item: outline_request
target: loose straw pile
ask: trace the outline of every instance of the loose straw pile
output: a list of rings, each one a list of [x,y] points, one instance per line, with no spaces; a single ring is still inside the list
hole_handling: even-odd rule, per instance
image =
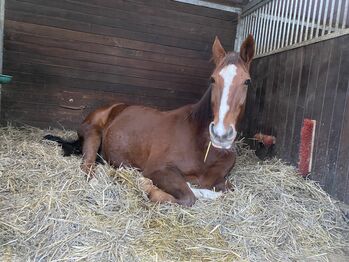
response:
[[[274,261],[324,261],[348,249],[349,231],[348,220],[330,197],[315,183],[304,179],[296,175],[296,170],[276,159],[268,162],[259,163],[251,151],[242,147],[235,167],[230,178],[235,187],[235,191],[227,193],[217,200],[199,201],[191,208],[186,208],[175,205],[159,205],[148,202],[146,195],[138,188],[140,173],[133,169],[127,168],[114,169],[108,166],[98,166],[96,178],[88,183],[79,168],[81,159],[77,157],[62,157],[60,148],[53,143],[41,141],[47,132],[32,128],[18,129],[8,127],[0,129],[0,261],[44,261],[51,260],[80,261]],[[75,137],[74,132],[49,131],[65,137]]]

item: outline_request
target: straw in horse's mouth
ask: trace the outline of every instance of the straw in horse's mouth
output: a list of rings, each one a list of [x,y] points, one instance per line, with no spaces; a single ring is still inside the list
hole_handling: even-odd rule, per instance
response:
[[[227,150],[232,148],[234,140],[218,141],[212,136],[210,136],[210,141],[211,139],[212,145],[216,148],[223,149],[227,149]]]

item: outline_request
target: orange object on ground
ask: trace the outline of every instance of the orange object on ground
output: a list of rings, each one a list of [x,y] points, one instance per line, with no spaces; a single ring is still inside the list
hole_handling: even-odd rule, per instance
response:
[[[254,139],[255,139],[260,142],[264,144],[266,147],[270,147],[272,145],[276,143],[276,138],[273,136],[267,135],[260,133],[258,133],[254,135]]]

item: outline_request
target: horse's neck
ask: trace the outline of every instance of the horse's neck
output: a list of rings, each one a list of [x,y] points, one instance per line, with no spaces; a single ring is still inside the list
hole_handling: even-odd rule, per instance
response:
[[[211,105],[211,87],[209,87],[206,91],[205,93],[199,101],[195,104],[192,107],[190,115],[191,115],[192,121],[196,122],[197,126],[201,128],[206,127],[208,127],[209,123],[212,121],[213,115]]]

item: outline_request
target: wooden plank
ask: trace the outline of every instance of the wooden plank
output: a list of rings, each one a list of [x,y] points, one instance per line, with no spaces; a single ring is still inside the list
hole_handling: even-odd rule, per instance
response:
[[[183,86],[189,86],[193,88],[197,88],[201,89],[205,84],[207,82],[205,78],[202,78],[190,76],[161,72],[150,70],[139,69],[131,67],[112,65],[87,61],[72,59],[68,59],[68,56],[64,57],[64,56],[59,57],[45,56],[39,53],[35,53],[6,51],[4,58],[9,67],[11,63],[21,60],[24,63],[36,65],[36,64],[43,65],[53,65],[67,68],[82,69],[87,72],[105,73],[113,75],[123,75],[123,76],[162,81],[173,83],[183,84]],[[87,55],[85,59],[89,59]]]
[[[108,36],[113,36],[121,38],[126,38],[138,41],[142,41],[150,43],[155,43],[173,47],[179,47],[184,49],[204,51],[208,51],[209,49],[207,44],[200,42],[191,41],[170,37],[156,36],[158,35],[131,31],[123,29],[101,25],[91,24],[87,22],[82,22],[58,17],[53,14],[50,16],[42,15],[38,14],[19,11],[7,10],[7,15],[9,19],[23,22],[55,27],[67,29],[71,30]]]
[[[349,158],[348,160],[349,152],[349,81],[347,84],[347,89],[346,100],[343,117],[340,136],[337,162],[335,172],[335,182],[333,185],[332,193],[339,199],[343,200],[344,202],[349,203]]]
[[[36,77],[46,78],[47,76],[51,76],[68,77],[80,79],[98,81],[104,81],[106,82],[137,86],[145,88],[151,87],[170,91],[175,89],[184,91],[185,90],[190,89],[195,92],[200,93],[205,87],[204,85],[198,86],[190,84],[188,85],[184,85],[180,83],[176,83],[162,80],[157,80],[141,78],[132,77],[125,75],[118,75],[114,74],[91,71],[87,71],[83,69],[67,67],[63,66],[42,64],[34,63],[25,63],[19,64],[15,61],[6,61],[7,68],[11,69],[13,71],[30,73],[38,76]]]
[[[202,16],[215,19],[222,20],[231,21],[237,18],[237,14],[220,10],[186,4],[177,2],[170,0],[160,0],[162,1],[154,0],[147,0],[146,2],[143,0],[130,0],[129,2],[135,3],[135,5],[129,5],[125,6],[122,0],[111,1],[105,0],[88,0],[88,3],[96,6],[100,5],[124,10],[141,8],[145,6],[147,7],[151,7],[150,10],[154,9],[158,9],[161,11],[158,13],[152,13],[149,11],[148,15],[168,16],[169,15],[168,11],[172,11],[174,13],[180,12],[184,14],[188,17],[189,21],[195,18],[191,15],[198,16]],[[78,2],[82,2],[84,0],[73,0]]]
[[[159,95],[150,94],[147,92],[142,92],[138,89],[135,89],[134,95],[130,92],[124,92],[117,90],[89,89],[77,87],[72,87],[68,85],[63,86],[56,83],[48,83],[44,82],[35,84],[28,82],[13,81],[10,87],[4,90],[4,97],[15,97],[16,101],[23,102],[27,102],[45,104],[57,105],[62,102],[66,103],[72,98],[75,100],[74,97],[66,97],[68,98],[62,100],[62,93],[66,94],[70,92],[76,94],[80,94],[79,101],[87,97],[91,97],[92,100],[96,100],[95,94],[102,94],[106,97],[104,99],[102,95],[98,97],[98,101],[106,104],[112,101],[116,102],[121,98],[128,103],[137,104],[137,101],[163,101],[160,103],[167,106],[167,108],[177,108],[179,105],[190,104],[197,101],[199,97],[195,99],[191,96],[184,95],[180,96],[181,95],[164,96],[167,94]],[[82,105],[72,105],[78,107]],[[86,103],[84,106],[88,106]]]
[[[106,36],[85,32],[80,32],[67,29],[22,22],[11,20],[7,17],[5,24],[6,28],[10,28],[15,31],[24,32],[31,35],[47,37],[48,38],[66,41],[79,41],[83,43],[96,44],[100,44],[106,46],[122,48],[124,49],[149,52],[157,54],[191,58],[200,59],[209,59],[210,54],[206,51],[199,51],[166,46],[156,43],[150,43],[112,36]]]
[[[176,100],[178,97],[188,99],[191,101],[196,101],[207,87],[203,87],[203,91],[199,92],[192,92],[192,90],[171,90],[148,87],[145,89],[138,86],[128,84],[112,83],[103,80],[97,81],[87,79],[87,80],[77,78],[73,78],[69,76],[62,76],[46,75],[42,76],[38,74],[32,74],[23,72],[9,71],[5,71],[14,76],[15,76],[13,82],[8,85],[8,89],[14,89],[18,81],[18,87],[21,90],[26,90],[26,88],[20,86],[24,83],[27,84],[31,84],[35,92],[35,86],[47,85],[46,86],[48,90],[52,87],[61,87],[72,89],[74,90],[78,88],[89,90],[117,93],[133,96],[142,95],[152,97],[157,97],[163,99],[169,99]]]
[[[317,154],[319,146],[318,147],[318,142],[321,138],[319,136],[322,124],[321,121],[321,113],[323,104],[325,89],[326,76],[328,71],[329,61],[332,50],[331,42],[328,41],[319,43],[321,46],[321,50],[326,50],[326,52],[321,52],[317,55],[321,56],[321,59],[319,67],[318,79],[316,89],[314,104],[312,111],[312,116],[317,122],[315,137],[314,149],[313,158],[313,167],[314,165],[313,171],[311,175],[311,178],[317,181],[321,180],[320,179],[320,174],[317,167],[318,166],[317,161]]]
[[[316,89],[318,82],[319,70],[321,62],[321,56],[322,48],[321,50],[322,45],[319,43],[317,44],[313,44],[312,47],[312,53],[311,62],[309,74],[309,79],[305,99],[304,113],[303,118],[308,118],[313,119],[313,111],[315,100],[316,93]]]
[[[300,66],[301,56],[301,50],[297,49],[289,53],[292,58],[292,66],[288,68],[290,68],[290,74],[287,74],[287,83],[289,83],[288,101],[287,112],[287,116],[285,126],[285,136],[283,146],[283,159],[289,162],[291,162],[290,156],[291,150],[290,144],[293,143],[292,136],[293,138],[293,130],[295,110],[295,104],[296,100],[297,92],[300,76],[301,64]]]
[[[154,97],[150,98],[143,96],[137,96],[136,98],[116,93],[109,93],[96,91],[94,92],[83,90],[78,89],[74,90],[59,89],[55,90],[52,88],[51,94],[46,93],[33,93],[28,90],[19,92],[7,90],[4,93],[4,112],[11,110],[16,110],[20,111],[23,105],[23,108],[27,106],[30,109],[36,110],[38,107],[45,108],[46,106],[66,109],[67,112],[71,111],[82,110],[91,112],[94,108],[121,102],[134,105],[143,105],[163,109],[173,109],[190,103],[184,99],[172,100],[165,100]],[[36,90],[40,92],[40,89]]]
[[[290,142],[286,136],[287,131],[291,128],[287,124],[289,119],[289,115],[288,113],[290,100],[289,99],[291,88],[291,80],[293,71],[294,61],[294,52],[287,52],[284,62],[285,64],[285,73],[283,79],[284,79],[283,83],[283,87],[280,96],[280,112],[283,116],[282,118],[283,120],[278,131],[278,156],[284,159]]]
[[[140,40],[153,43],[160,43],[169,46],[175,46],[188,49],[199,50],[208,50],[207,41],[197,39],[189,39],[183,38],[184,33],[180,38],[178,34],[168,35],[168,33],[172,29],[162,29],[167,35],[163,35],[159,30],[154,32],[153,26],[149,27],[145,27],[141,25],[136,26],[131,23],[127,23],[123,26],[112,18],[108,18],[104,16],[95,16],[62,9],[47,7],[29,3],[14,1],[12,0],[7,6],[7,16],[11,19],[33,23],[53,26],[76,30],[84,32],[91,32],[102,35],[110,35],[137,40]],[[231,42],[228,35],[227,39],[223,33],[222,36],[223,44],[226,45]],[[229,29],[231,32],[234,27],[231,23]],[[210,37],[214,39],[214,34]]]
[[[273,98],[272,93],[272,86],[273,84],[276,67],[276,56],[271,56],[269,59],[267,66],[268,70],[265,72],[266,76],[265,86],[264,105],[264,109],[262,113],[262,118],[261,116],[262,121],[261,132],[265,134],[269,134],[270,131],[269,122]]]
[[[113,27],[127,28],[135,31],[152,33],[169,36],[176,36],[183,39],[202,40],[210,40],[217,31],[217,27],[204,17],[207,22],[204,27],[200,24],[195,24],[193,20],[186,22],[177,17],[184,12],[178,12],[171,16],[169,15],[162,17],[157,14],[153,14],[159,8],[152,9],[147,6],[142,6],[142,8],[136,8],[132,9],[129,5],[124,5],[130,10],[124,11],[119,8],[118,9],[107,7],[107,8],[100,5],[88,5],[88,1],[80,2],[73,2],[65,0],[58,1],[38,0],[27,0],[24,2],[31,3],[31,4],[70,11],[73,17],[78,16],[86,17],[98,22],[105,22],[110,21]],[[226,37],[231,35],[231,24],[229,24],[229,29],[221,28],[220,32],[223,42],[229,41],[230,40]],[[146,10],[150,10],[150,14],[147,14]]]
[[[3,114],[3,118],[5,121],[9,118],[18,123],[24,121],[45,121],[49,123],[61,122],[61,120],[69,120],[69,122],[65,123],[65,128],[75,128],[78,123],[91,111],[103,105],[117,103],[140,104],[160,108],[166,110],[171,106],[171,101],[165,100],[144,99],[140,96],[135,97],[124,97],[114,94],[107,96],[103,93],[100,92],[88,93],[84,91],[84,95],[81,97],[81,89],[74,92],[59,90],[55,95],[58,100],[44,101],[37,100],[41,93],[36,94],[31,101],[24,102],[19,96],[13,96],[7,92],[4,94],[5,98]],[[72,110],[68,107],[82,107],[82,110]],[[26,94],[21,92],[19,95],[25,96]],[[74,99],[73,103],[69,102],[70,99]],[[178,105],[178,100],[174,102]],[[64,95],[64,92],[69,93]],[[8,94],[11,95],[7,97]]]
[[[174,56],[170,54],[159,54],[151,52],[124,48],[115,47],[98,44],[82,42],[78,38],[56,39],[23,33],[11,30],[11,28],[7,27],[6,34],[6,42],[11,42],[36,44],[40,43],[41,46],[52,47],[74,51],[98,54],[110,57],[122,57],[132,59],[138,62],[139,60],[160,63],[163,69],[165,67],[162,65],[167,64],[164,70],[167,69],[167,65],[181,65],[184,70],[183,72],[189,68],[200,68],[202,72],[206,73],[211,66],[208,59],[198,59]]]
[[[343,184],[346,184],[346,179],[343,175],[342,171],[343,170],[338,170],[337,166],[342,169],[344,164],[339,162],[344,160],[348,163],[349,161],[349,152],[346,156],[340,156],[340,153],[343,153],[343,149],[345,152],[345,146],[341,143],[348,143],[349,141],[341,141],[341,135],[344,132],[349,132],[342,129],[345,125],[346,117],[345,115],[347,99],[349,78],[349,48],[347,44],[349,39],[347,35],[336,40],[335,46],[341,51],[339,65],[338,79],[336,87],[336,92],[335,96],[333,113],[331,118],[330,131],[327,147],[327,162],[329,166],[329,172],[325,181],[326,187],[332,195],[339,197],[342,201],[344,198],[344,193]]]
[[[284,61],[281,61],[281,56],[276,54],[274,62],[274,70],[271,82],[270,87],[271,94],[269,94],[270,98],[269,103],[268,118],[266,122],[266,126],[265,133],[269,135],[275,135],[275,117],[276,109],[278,101],[278,94],[277,96],[279,86],[278,85],[280,69],[280,64]]]
[[[285,112],[286,112],[283,101],[282,101],[285,88],[286,84],[285,85],[285,81],[286,61],[287,55],[286,53],[282,53],[278,54],[280,60],[278,74],[278,80],[276,83],[277,87],[276,88],[276,94],[274,98],[276,100],[272,125],[272,130],[271,135],[275,136],[276,138],[276,147],[279,151],[281,150],[280,146],[282,142],[282,135],[281,135],[284,130],[282,129],[284,121],[285,121]]]
[[[258,83],[257,78],[258,73],[257,72],[258,64],[260,60],[256,59],[258,60],[253,60],[251,66],[250,73],[252,85],[248,90],[247,95],[246,102],[245,111],[241,126],[241,130],[243,131],[243,135],[249,138],[254,135],[252,133],[253,131],[251,126],[253,121],[252,122],[253,111],[255,107],[256,95],[256,87],[255,83]]]
[[[312,56],[313,46],[309,45],[301,48],[302,50],[302,65],[300,74],[300,80],[298,88],[298,92],[296,102],[293,130],[293,136],[291,148],[291,157],[293,165],[297,165],[299,160],[299,149],[301,129],[303,121],[304,108],[306,92],[308,87],[308,82]]]
[[[46,56],[54,57],[69,58],[82,61],[89,61],[104,64],[121,66],[131,68],[150,70],[160,72],[175,74],[179,76],[188,75],[192,76],[194,79],[197,78],[207,77],[211,71],[212,65],[207,62],[202,62],[203,66],[205,64],[207,68],[200,67],[196,67],[195,64],[191,66],[186,66],[171,64],[165,64],[157,62],[147,61],[135,58],[122,57],[105,54],[92,53],[83,51],[73,50],[56,47],[47,46],[45,41],[34,43],[18,42],[7,39],[5,46],[6,51],[23,52],[25,53],[43,55],[42,59],[46,59]]]
[[[324,98],[323,101],[320,121],[318,127],[319,127],[318,132],[319,133],[318,140],[316,144],[318,149],[315,156],[316,162],[316,170],[320,176],[320,184],[327,186],[326,181],[328,179],[330,180],[334,178],[329,173],[329,167],[326,161],[327,157],[327,146],[328,144],[331,126],[331,118],[333,113],[335,92],[335,88],[337,84],[338,78],[340,55],[340,49],[337,47],[335,39],[329,40],[328,46],[329,44],[332,50],[329,61],[325,82]]]
[[[264,126],[264,121],[263,116],[266,109],[265,110],[266,106],[265,100],[267,88],[268,72],[268,65],[270,62],[270,56],[268,59],[264,60],[260,61],[262,62],[258,65],[258,69],[259,81],[260,85],[258,86],[259,90],[258,91],[257,110],[254,121],[255,121],[255,133],[260,132],[261,132]]]

